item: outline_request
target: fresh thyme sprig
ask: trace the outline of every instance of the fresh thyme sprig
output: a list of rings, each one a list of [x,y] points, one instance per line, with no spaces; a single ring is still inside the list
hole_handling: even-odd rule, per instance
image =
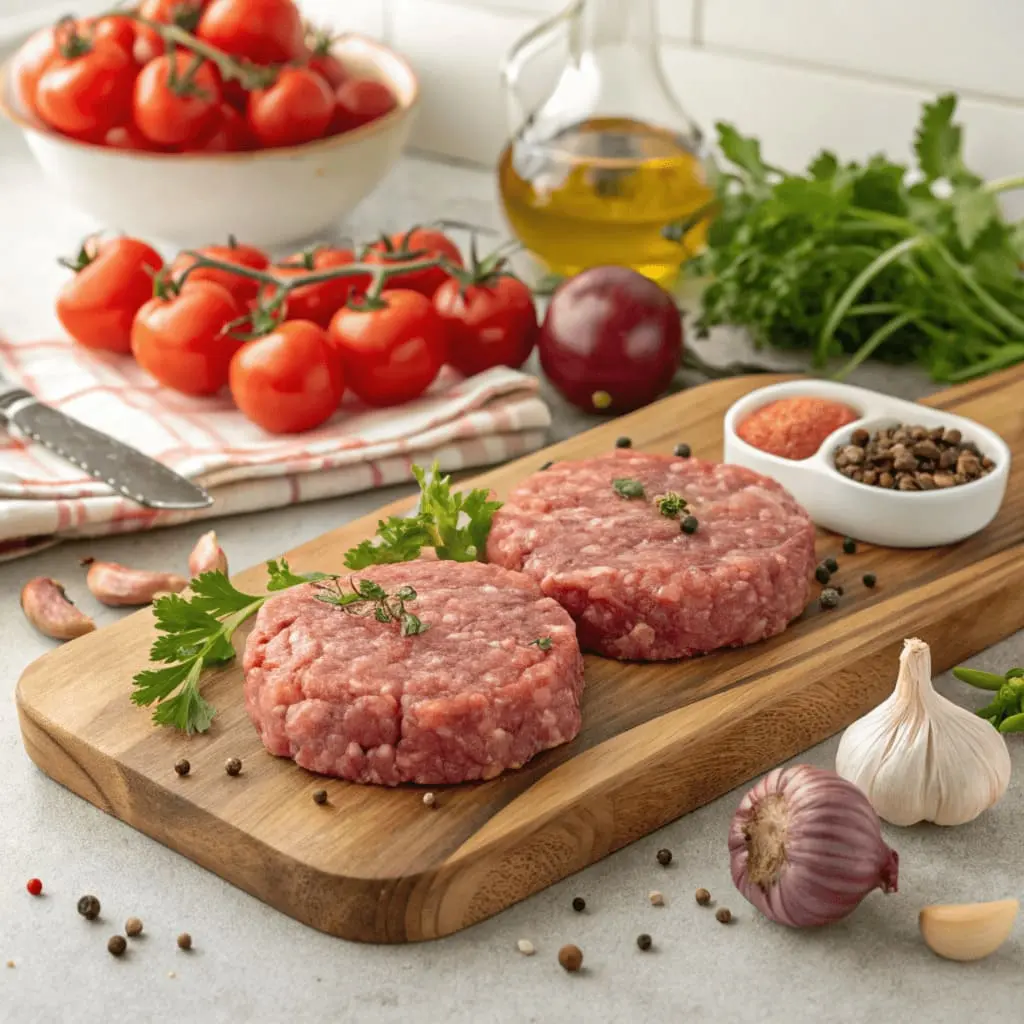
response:
[[[415,601],[418,595],[412,586],[402,586],[392,595],[374,581],[349,579],[349,591],[343,587],[339,579],[335,578],[327,582],[316,584],[318,601],[341,608],[347,613],[363,616],[373,615],[376,621],[383,623],[399,622],[402,637],[422,634],[430,627],[405,608],[406,602]]]

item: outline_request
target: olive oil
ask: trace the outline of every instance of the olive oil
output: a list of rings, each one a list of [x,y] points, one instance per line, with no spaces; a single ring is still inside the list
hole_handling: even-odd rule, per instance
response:
[[[598,118],[581,122],[545,139],[543,145],[530,143],[528,131],[512,141],[500,157],[499,186],[507,218],[518,239],[555,273],[567,276],[596,265],[626,265],[663,285],[672,284],[683,261],[703,247],[707,220],[701,220],[678,242],[664,237],[663,229],[707,207],[712,197],[699,156],[682,136],[627,118]]]

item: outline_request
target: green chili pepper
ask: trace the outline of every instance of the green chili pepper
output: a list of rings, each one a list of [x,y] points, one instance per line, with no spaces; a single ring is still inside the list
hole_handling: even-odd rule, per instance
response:
[[[997,701],[987,706],[976,711],[977,716],[990,720],[999,719],[1002,715],[1003,711],[1001,703]]]
[[[997,691],[1005,684],[1006,679],[1002,676],[979,670],[957,667],[953,669],[954,676],[958,679],[975,687],[991,691]]]
[[[1015,678],[1024,678],[1024,668],[1020,667],[1014,667],[1007,671],[1005,678],[1009,680]]]
[[[1019,713],[1006,718],[1001,722],[997,729],[1002,733],[1024,732],[1024,713]]]

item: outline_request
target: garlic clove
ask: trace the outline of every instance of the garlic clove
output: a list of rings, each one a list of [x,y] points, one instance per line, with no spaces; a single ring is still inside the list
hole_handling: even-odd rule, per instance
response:
[[[998,901],[968,904],[934,905],[923,908],[919,916],[920,931],[928,947],[939,956],[955,961],[977,961],[994,953],[1008,938],[1019,910],[1019,902],[1015,898]]]

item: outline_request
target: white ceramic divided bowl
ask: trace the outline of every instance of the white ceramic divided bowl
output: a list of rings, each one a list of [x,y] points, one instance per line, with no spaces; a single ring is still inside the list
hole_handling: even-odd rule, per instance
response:
[[[383,45],[358,36],[345,36],[336,41],[334,52],[358,73],[386,82],[398,99],[398,107],[386,116],[353,131],[296,147],[227,154],[149,154],[121,151],[78,142],[47,129],[15,95],[12,69],[16,56],[0,69],[0,111],[19,125],[47,180],[75,205],[108,228],[182,248],[220,241],[231,233],[252,244],[273,247],[323,234],[378,185],[399,155],[409,135],[419,92],[415,74],[403,59]]]
[[[817,380],[799,380],[760,388],[734,403],[725,416],[724,461],[742,465],[776,479],[802,503],[818,526],[870,543],[899,548],[919,548],[951,544],[979,532],[996,517],[1006,491],[1011,459],[1010,449],[996,433],[972,420],[941,410],[849,385]],[[989,475],[967,484],[939,490],[911,492],[884,489],[852,481],[835,469],[832,459],[836,446],[848,443],[854,430],[862,427],[870,432],[897,424],[958,428],[965,440],[972,441],[997,464]],[[818,397],[843,403],[861,414],[857,421],[830,433],[815,455],[803,460],[785,459],[756,449],[737,436],[736,427],[757,409],[773,401],[792,396]]]

